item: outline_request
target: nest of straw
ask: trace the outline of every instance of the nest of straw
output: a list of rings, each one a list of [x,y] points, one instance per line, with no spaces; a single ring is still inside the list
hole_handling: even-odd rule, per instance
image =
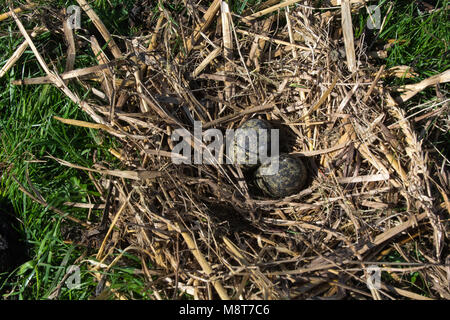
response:
[[[359,10],[344,0],[341,9],[319,11],[307,5],[288,6],[278,1],[268,1],[245,12],[240,16],[233,14],[224,1],[204,1],[177,14],[167,9],[161,10],[151,22],[152,32],[138,38],[112,37],[86,1],[79,2],[109,46],[104,51],[95,36],[80,38],[61,19],[68,49],[66,73],[57,74],[46,67],[47,77],[21,80],[18,84],[53,83],[92,117],[93,123],[57,118],[67,124],[95,128],[117,137],[122,147],[111,151],[122,163],[121,168],[112,168],[100,161],[89,169],[57,159],[61,164],[89,171],[102,196],[98,204],[104,208],[102,221],[76,221],[88,229],[83,240],[96,250],[97,265],[91,266],[93,274],[100,279],[99,271],[123,262],[123,252],[131,251],[141,258],[142,271],[156,299],[172,298],[187,293],[197,299],[329,299],[398,297],[416,299],[425,298],[409,289],[403,289],[383,280],[378,287],[367,286],[371,266],[381,267],[383,279],[397,279],[406,272],[419,272],[430,287],[431,298],[449,298],[444,250],[449,207],[445,171],[429,164],[433,156],[424,152],[411,118],[407,118],[399,103],[413,96],[417,87],[406,87],[397,96],[382,84],[388,72],[371,58],[363,40],[355,42],[348,19],[351,10]],[[200,121],[203,128],[232,129],[254,117],[268,120],[281,130],[281,151],[302,157],[309,173],[308,186],[297,194],[281,199],[267,199],[257,192],[253,183],[238,166],[227,164],[173,164],[171,134],[180,127],[192,132],[194,121]],[[78,41],[89,46],[100,65],[72,71]],[[394,266],[384,259],[393,251],[399,252],[408,263]],[[87,91],[83,100],[67,86],[70,81],[80,83]],[[42,66],[47,65],[36,49],[32,48]],[[444,74],[428,82],[436,83],[449,76]],[[114,259],[113,254],[120,249],[122,253]],[[34,47],[31,37],[25,42]]]

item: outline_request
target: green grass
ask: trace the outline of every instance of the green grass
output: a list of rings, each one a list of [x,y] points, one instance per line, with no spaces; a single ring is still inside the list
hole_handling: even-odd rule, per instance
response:
[[[448,19],[448,13],[443,10],[427,13],[419,14],[416,6],[412,2],[402,6],[402,11],[394,9],[387,20],[388,26],[380,33],[380,38],[384,40],[393,39],[397,40],[396,44],[390,49],[387,67],[391,67],[397,65],[407,65],[412,66],[423,77],[429,77],[437,73],[445,71],[449,66],[450,58],[449,54],[450,36],[449,32],[450,28],[450,22]],[[436,1],[443,7],[448,5],[449,1]]]
[[[381,43],[385,43],[389,40],[395,40],[395,44],[388,50],[388,57],[385,62],[387,68],[399,65],[407,65],[413,68],[419,75],[420,80],[444,71],[448,69],[450,65],[450,32],[450,22],[448,19],[448,10],[442,9],[449,5],[449,0],[428,1],[431,3],[435,1],[436,7],[441,9],[433,12],[419,11],[416,1],[405,1],[403,0],[391,2],[384,0],[379,2],[381,14],[381,20],[385,19],[385,23],[381,31],[374,29]],[[354,19],[356,26],[355,34],[360,35],[366,26],[368,15],[364,10],[358,17],[358,19]],[[394,84],[401,85],[405,81],[401,79],[397,79]],[[429,98],[425,90],[424,97]]]
[[[389,17],[387,26],[379,36],[384,40],[393,39],[398,40],[388,52],[389,56],[386,62],[387,67],[398,65],[407,65],[413,67],[414,71],[418,73],[418,78],[414,82],[421,80],[450,69],[450,23],[448,10],[443,9],[429,13],[419,14],[416,4],[403,0],[400,7],[394,7]],[[437,149],[448,158],[450,154],[450,132],[437,132],[431,129],[435,122],[428,125],[420,124],[422,131],[421,137],[432,147]],[[436,98],[436,92],[433,86],[421,92],[402,106],[407,111]],[[448,98],[450,84],[440,84],[440,89],[444,97]],[[411,80],[395,79],[389,85],[400,85],[413,82]],[[448,0],[435,1],[438,8],[446,8],[450,4]]]
[[[405,84],[414,83],[450,69],[450,27],[449,12],[447,8],[450,4],[450,0],[427,0],[438,9],[431,12],[421,10],[416,1],[409,1],[401,0],[395,1],[379,0],[379,5],[381,13],[381,20],[385,19],[385,24],[381,30],[373,30],[375,35],[374,44],[382,46],[389,41],[394,41],[393,45],[387,50],[388,58],[379,62],[388,68],[400,65],[410,66],[418,75],[415,79],[389,78],[384,80],[386,86],[398,87]],[[450,157],[450,133],[436,130],[431,130],[435,123],[433,122],[423,127],[423,123],[417,124],[417,129],[421,131],[421,138],[448,158]],[[414,98],[401,105],[404,110],[418,112],[417,106],[423,105],[423,108],[431,104],[430,102],[436,101],[436,94],[435,87],[431,86],[417,94]],[[355,26],[355,35],[361,36],[364,32],[370,34],[366,27],[368,15],[364,10],[353,19]],[[446,83],[439,86],[444,98],[448,97],[450,85]]]
[[[88,176],[83,172],[65,167],[46,157],[50,155],[84,166],[91,166],[93,154],[97,151],[97,159],[111,163],[112,168],[116,163],[108,151],[109,147],[116,144],[115,140],[93,130],[65,125],[53,119],[53,116],[90,121],[89,117],[52,86],[29,86],[21,87],[9,85],[11,80],[43,75],[31,51],[27,50],[16,66],[0,82],[0,161],[3,174],[0,185],[0,197],[11,202],[22,224],[21,231],[30,247],[30,259],[9,276],[4,276],[0,281],[0,293],[6,299],[46,299],[61,281],[69,265],[81,263],[77,260],[87,249],[63,243],[60,227],[63,222],[60,216],[32,201],[20,191],[17,184],[11,179],[13,175],[29,189],[26,177],[27,173],[35,188],[39,190],[49,205],[62,208],[65,201],[85,202],[88,197],[95,198],[98,194]],[[397,0],[389,13],[383,30],[378,36],[378,41],[385,42],[390,39],[399,40],[388,51],[389,57],[383,62],[389,67],[397,65],[411,65],[419,75],[419,80],[446,70],[449,66],[448,48],[450,37],[449,32],[448,12],[443,10],[433,13],[418,15],[415,2]],[[117,265],[108,271],[108,279],[112,284],[112,288],[134,298],[149,298],[149,293],[144,284],[144,277],[133,272],[139,267],[139,259],[126,252],[126,264]],[[114,7],[111,11],[107,0],[97,0],[92,3],[96,11],[110,30],[115,34],[129,35],[137,31],[127,29],[127,14],[134,1],[110,1]],[[17,33],[17,29],[11,21],[0,23],[0,67],[4,64],[22,40]],[[81,288],[70,290],[63,284],[60,299],[87,299],[92,296],[97,284],[83,261],[81,265]],[[45,57],[54,59],[64,55],[64,45],[53,42],[48,32],[39,37],[37,43],[52,43]],[[436,93],[430,88],[419,94],[404,106],[407,110],[434,97]],[[239,14],[259,1],[230,1],[231,10]],[[355,20],[355,34],[361,37],[368,15],[363,12]],[[419,288],[415,292],[427,292],[419,275],[412,274],[404,280]],[[78,54],[76,68],[95,64],[90,54]],[[88,211],[66,208],[65,212],[84,220]],[[449,140],[448,134],[435,143],[444,153]],[[75,1],[51,1],[52,6],[68,6]],[[381,1],[382,18],[386,15],[389,5],[388,1]],[[411,80],[395,79],[389,84],[399,85]],[[65,61],[59,61],[56,66],[62,71]],[[437,1],[440,7],[446,6],[449,1]],[[440,88],[446,93],[449,87],[445,85]],[[4,12],[6,8],[0,4],[0,11]],[[88,21],[82,21],[85,28]],[[93,216],[101,214],[95,211]]]
[[[12,178],[13,176],[30,191],[26,176],[28,174],[33,185],[51,206],[65,208],[65,212],[81,219],[86,219],[87,209],[70,209],[62,205],[65,201],[86,202],[87,198],[95,199],[99,195],[86,173],[62,166],[53,160],[46,157],[50,155],[83,166],[92,166],[93,152],[97,153],[97,159],[107,162],[113,166],[117,163],[107,150],[117,144],[112,138],[94,130],[65,125],[55,120],[52,116],[90,121],[89,117],[68,99],[57,89],[50,85],[21,87],[9,85],[12,80],[44,75],[37,64],[31,50],[27,50],[16,65],[0,82],[0,162],[2,166],[2,177],[0,187],[0,197],[12,203],[14,210],[21,222],[21,231],[29,246],[30,259],[9,276],[3,275],[0,279],[0,292],[6,299],[45,299],[57,286],[70,266],[86,249],[64,243],[60,229],[62,218],[47,208],[35,203],[22,193]],[[126,268],[119,266],[112,268],[109,272],[114,286],[137,298],[145,296],[142,277],[133,275],[133,266],[138,265],[129,258],[130,264]],[[89,299],[96,287],[91,274],[87,273],[86,262],[81,265],[81,288],[69,290],[64,284],[62,287],[60,299]],[[9,21],[0,25],[2,32],[0,39],[0,67],[10,57],[17,46],[23,41],[17,34],[11,37],[11,31],[17,28]],[[120,23],[126,20],[126,9],[116,11],[117,20],[103,10],[104,22],[110,27],[120,30]],[[58,43],[44,53],[47,60],[64,55],[64,46]],[[95,64],[91,55],[77,55],[76,68]],[[48,43],[53,41],[48,33],[39,37],[36,43]],[[74,2],[59,2],[60,6],[68,6]],[[65,64],[63,60],[56,66],[61,70]],[[98,216],[101,212],[94,212],[93,217]],[[6,9],[2,6],[1,13]]]
[[[0,99],[2,118],[0,122],[1,132],[1,161],[8,170],[8,174],[4,174],[1,185],[1,196],[10,200],[23,223],[22,228],[27,241],[30,245],[32,260],[17,273],[16,284],[27,284],[23,286],[13,287],[13,293],[21,298],[41,298],[49,286],[66,253],[71,247],[63,243],[59,229],[61,218],[40,205],[34,203],[19,190],[17,185],[12,179],[13,175],[23,184],[27,186],[26,177],[27,171],[33,185],[44,196],[48,204],[59,207],[66,201],[80,201],[95,190],[86,175],[79,171],[62,167],[54,161],[45,157],[52,155],[80,165],[92,165],[92,151],[97,150],[99,158],[108,159],[107,144],[95,145],[95,132],[81,128],[64,125],[51,118],[55,115],[67,118],[89,120],[79,109],[66,99],[61,99],[61,92],[50,86],[39,87],[10,88],[9,95],[3,94]],[[66,211],[81,218],[86,215],[86,211],[76,210]],[[80,252],[74,251],[70,260],[78,256]],[[84,185],[76,182],[82,180]],[[8,77],[4,82],[9,82]],[[45,162],[34,162],[40,160]]]

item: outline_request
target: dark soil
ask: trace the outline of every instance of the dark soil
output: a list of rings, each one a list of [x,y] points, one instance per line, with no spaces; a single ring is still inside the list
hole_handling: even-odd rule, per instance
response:
[[[18,223],[13,213],[11,205],[0,201],[0,274],[10,272],[15,268],[26,261],[27,253],[25,244],[22,240],[22,236],[18,230]]]

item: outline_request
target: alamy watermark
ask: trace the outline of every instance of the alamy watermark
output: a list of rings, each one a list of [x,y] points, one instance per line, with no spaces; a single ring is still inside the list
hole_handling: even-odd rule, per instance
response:
[[[264,162],[271,157],[271,165],[262,169],[261,175],[270,175],[278,172],[278,167],[279,143],[279,134],[278,129],[273,129],[269,130],[261,129],[256,130],[248,129],[226,130],[225,139],[221,131],[217,129],[209,129],[204,132],[201,129],[201,123],[196,121],[194,124],[194,135],[185,129],[176,129],[173,133],[171,138],[174,142],[183,139],[173,149],[171,153],[173,163],[178,164],[184,163],[187,164],[236,164],[251,165]],[[81,29],[81,8],[76,5],[72,5],[67,8],[67,24],[70,29]],[[376,5],[367,6],[369,17],[367,23],[368,29],[380,29],[382,21],[380,7]],[[194,150],[194,156],[192,162],[191,152],[192,146]],[[205,147],[203,147],[204,143],[210,143]],[[269,149],[271,154],[268,154]]]
[[[67,16],[68,14],[67,23],[68,27],[73,30],[74,29],[81,29],[81,10],[80,6],[72,5],[67,8]]]
[[[370,266],[366,268],[367,273],[367,277],[366,282],[367,286],[370,290],[375,289],[377,290],[381,288],[381,269],[377,266]]]
[[[445,265],[446,265],[447,277],[447,284],[449,291],[450,289],[450,256],[449,254],[446,258]]]
[[[278,172],[278,165],[277,157],[279,154],[279,129],[227,129],[224,137],[223,133],[218,129],[209,129],[203,132],[201,122],[195,120],[194,125],[194,134],[183,128],[176,129],[171,136],[172,141],[178,142],[174,147],[171,153],[172,162],[175,164],[233,164],[252,165],[265,162],[271,158],[271,165],[262,169],[261,175],[270,175]],[[192,158],[192,148],[195,152]]]
[[[367,27],[370,29],[380,29],[382,20],[381,17],[381,11],[379,5],[371,5],[367,7],[367,11],[369,15],[367,23]],[[81,8],[76,5],[72,5],[67,8],[68,20],[67,18],[68,25],[70,29],[81,29]]]
[[[70,265],[67,270],[66,274],[70,274],[67,278],[65,282],[66,285],[68,289],[79,289],[81,286],[81,278],[80,267],[77,265]]]
[[[367,28],[370,29],[380,29],[382,21],[381,16],[381,11],[379,6],[377,5],[371,5],[367,7],[367,10],[369,15],[367,23]]]

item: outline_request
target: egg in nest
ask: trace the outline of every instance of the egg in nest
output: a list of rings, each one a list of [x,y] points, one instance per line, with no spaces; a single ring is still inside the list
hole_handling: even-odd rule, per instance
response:
[[[234,133],[232,145],[233,151],[231,155],[233,162],[238,164],[244,169],[249,169],[256,168],[261,163],[260,159],[269,155],[271,140],[271,132],[272,126],[267,121],[259,119],[250,119],[241,125]]]
[[[264,194],[273,198],[282,198],[297,193],[305,186],[307,179],[307,171],[305,166],[301,160],[291,155],[285,154],[272,157],[263,162],[256,172],[255,176],[256,180],[256,184]]]

